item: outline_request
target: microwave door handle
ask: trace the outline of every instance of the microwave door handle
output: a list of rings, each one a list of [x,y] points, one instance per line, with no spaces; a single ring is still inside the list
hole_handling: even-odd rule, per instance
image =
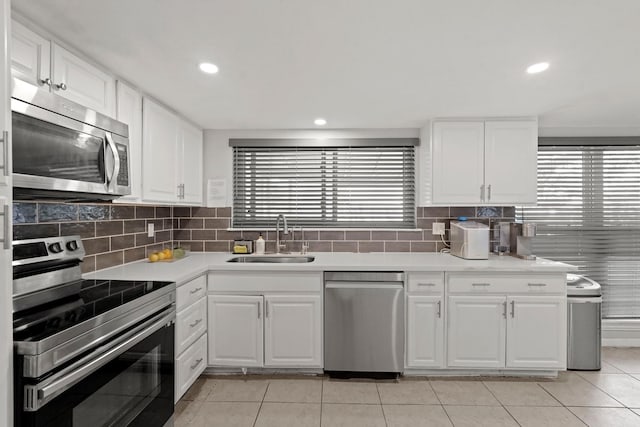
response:
[[[113,154],[114,160],[114,165],[112,173],[107,183],[109,188],[114,192],[116,188],[117,182],[117,178],[119,174],[120,170],[120,159],[116,144],[114,142],[111,133],[107,132],[105,134],[108,145],[111,150]]]

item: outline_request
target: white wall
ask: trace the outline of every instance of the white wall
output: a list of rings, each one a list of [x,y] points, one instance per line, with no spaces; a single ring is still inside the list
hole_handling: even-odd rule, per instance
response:
[[[204,173],[203,171],[205,198],[206,205],[207,183],[208,179],[226,179],[227,207],[232,205],[232,179],[233,167],[232,150],[229,144],[229,138],[295,138],[314,139],[347,138],[415,138],[420,136],[420,129],[383,129],[315,130],[205,130],[204,135]]]

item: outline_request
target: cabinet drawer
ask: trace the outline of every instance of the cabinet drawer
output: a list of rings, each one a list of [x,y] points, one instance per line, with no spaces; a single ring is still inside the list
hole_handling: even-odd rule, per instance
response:
[[[530,274],[508,273],[502,274],[452,273],[447,276],[448,291],[450,294],[461,293],[475,293],[479,294],[504,293],[512,294],[516,293],[535,294],[543,293],[562,294],[566,293],[566,274]]]
[[[176,355],[180,354],[199,337],[206,331],[207,320],[206,305],[206,298],[203,298],[177,314],[176,329]]]
[[[257,293],[274,292],[322,292],[322,274],[319,272],[304,272],[280,271],[276,272],[258,271],[254,272],[215,272],[209,274],[208,283],[208,288],[209,292],[253,292]]]
[[[206,275],[202,275],[178,287],[176,293],[176,310],[179,311],[193,303],[206,295]]]
[[[441,294],[444,290],[444,272],[429,272],[427,273],[409,273],[408,284],[408,292],[418,293]]]
[[[204,334],[180,356],[176,360],[175,370],[176,374],[175,391],[175,401],[178,401],[206,368],[207,353],[207,335]]]

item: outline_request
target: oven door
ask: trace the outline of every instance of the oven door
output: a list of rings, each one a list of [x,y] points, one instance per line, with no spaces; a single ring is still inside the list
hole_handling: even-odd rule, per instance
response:
[[[173,413],[174,399],[174,324],[170,317],[165,316],[142,331],[135,329],[106,345],[112,347],[107,351],[101,348],[55,373],[33,380],[21,378],[16,382],[16,402],[15,427],[52,427],[63,426],[67,427],[138,426],[163,426]],[[20,373],[22,367],[19,358],[16,364],[16,375]],[[93,371],[84,376],[85,371]]]
[[[16,99],[12,99],[13,187],[108,195],[112,197],[130,194],[128,158],[128,139],[120,136]]]

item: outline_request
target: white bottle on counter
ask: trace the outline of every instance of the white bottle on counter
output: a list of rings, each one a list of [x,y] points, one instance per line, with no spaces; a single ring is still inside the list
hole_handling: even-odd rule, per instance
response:
[[[260,233],[258,238],[256,241],[256,254],[260,255],[264,255],[265,253],[265,241],[262,236],[262,234]]]

